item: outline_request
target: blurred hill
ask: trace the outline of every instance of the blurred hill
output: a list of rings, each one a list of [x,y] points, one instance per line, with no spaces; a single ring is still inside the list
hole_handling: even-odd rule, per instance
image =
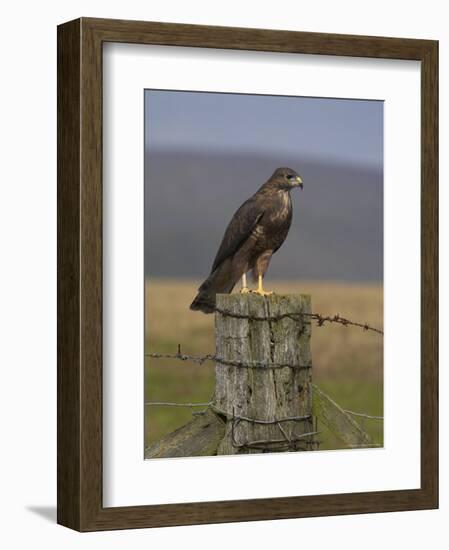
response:
[[[274,257],[268,273],[269,278],[375,282],[383,282],[383,173],[373,167],[330,163],[319,159],[265,156],[191,151],[152,150],[145,153],[145,277],[203,278],[207,275],[227,224],[235,210],[264,183],[278,166],[289,166],[300,173],[304,182],[304,190],[293,190],[292,195],[294,213],[292,227],[285,243]]]

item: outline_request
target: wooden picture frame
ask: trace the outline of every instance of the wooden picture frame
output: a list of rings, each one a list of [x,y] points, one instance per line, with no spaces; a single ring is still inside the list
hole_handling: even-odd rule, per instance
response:
[[[270,30],[216,27],[134,21],[82,18],[58,26],[58,473],[58,523],[80,531],[150,527],[411,510],[436,508],[438,504],[438,210],[438,42],[429,40],[356,36]],[[421,424],[421,489],[192,503],[104,508],[102,500],[102,47],[104,42],[119,42],[211,48],[413,60],[421,61],[421,417],[427,420]]]

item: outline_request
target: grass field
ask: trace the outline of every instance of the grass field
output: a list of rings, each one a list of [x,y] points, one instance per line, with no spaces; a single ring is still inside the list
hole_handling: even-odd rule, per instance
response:
[[[383,416],[383,336],[353,327],[327,325],[312,328],[313,381],[343,408],[376,416]],[[189,307],[198,285],[198,281],[152,280],[146,282],[145,326],[145,352],[176,353],[179,344],[184,354],[201,355],[214,352],[214,316],[190,311]],[[332,283],[300,282],[280,282],[267,279],[266,286],[277,293],[306,293],[312,295],[312,311],[324,314],[338,314],[355,321],[366,322],[379,328],[383,328],[383,286]],[[176,402],[206,402],[210,400],[214,387],[214,367],[210,362],[200,365],[187,361],[166,360],[145,358],[145,401]],[[182,408],[146,406],[145,411],[145,445],[147,446],[191,419],[191,410]],[[320,449],[341,449],[339,441],[320,425]],[[383,443],[383,426],[381,421],[366,420],[364,427],[379,444]]]

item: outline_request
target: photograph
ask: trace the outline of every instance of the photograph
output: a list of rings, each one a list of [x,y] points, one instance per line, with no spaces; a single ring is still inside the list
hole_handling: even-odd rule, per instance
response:
[[[322,451],[383,448],[383,239],[384,101],[374,100],[148,89],[144,90],[144,255],[145,305],[144,391],[145,409],[144,454],[146,459],[284,452]]]
[[[438,103],[439,41],[427,31],[399,26],[399,36],[384,25],[367,34],[347,33],[332,20],[322,33],[302,25],[253,26],[250,17],[237,26],[162,21],[81,17],[58,24],[57,37],[57,524],[82,532],[300,519],[320,523],[330,516],[428,511],[439,507],[438,260]]]

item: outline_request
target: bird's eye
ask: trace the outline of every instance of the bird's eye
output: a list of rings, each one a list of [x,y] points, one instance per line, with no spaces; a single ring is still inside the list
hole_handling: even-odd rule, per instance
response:
[[[293,175],[289,174],[287,176],[286,174],[286,178],[287,180],[291,180],[293,179]]]

